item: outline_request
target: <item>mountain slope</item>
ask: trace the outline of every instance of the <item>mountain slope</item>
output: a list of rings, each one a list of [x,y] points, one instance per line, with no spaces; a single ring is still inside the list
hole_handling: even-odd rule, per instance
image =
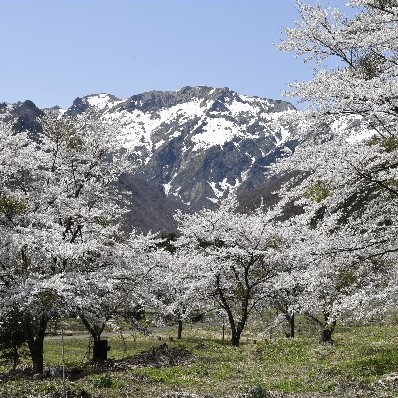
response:
[[[119,130],[124,145],[133,151],[132,161],[140,165],[134,175],[126,175],[120,182],[120,186],[132,192],[131,210],[126,222],[144,231],[151,229],[166,231],[175,229],[172,216],[177,207],[192,211],[204,208],[213,208],[233,190],[248,203],[253,202],[250,196],[262,196],[269,197],[269,189],[276,184],[268,178],[269,166],[284,155],[286,150],[293,150],[298,143],[293,139],[296,126],[286,121],[285,116],[295,111],[291,103],[241,95],[227,88],[200,87],[186,87],[174,92],[153,91],[136,95],[126,99],[119,99],[109,94],[100,94],[77,98],[69,109],[52,108],[51,112],[73,116],[87,114],[110,123]],[[22,103],[0,105],[0,119],[13,121],[15,131],[29,130],[33,134],[41,131],[39,117],[51,110],[40,110],[30,100]]]

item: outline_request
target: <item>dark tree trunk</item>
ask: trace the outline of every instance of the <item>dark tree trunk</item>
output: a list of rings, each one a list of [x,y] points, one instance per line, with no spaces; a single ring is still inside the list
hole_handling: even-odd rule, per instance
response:
[[[231,345],[237,347],[240,345],[240,336],[236,330],[231,330]]]
[[[324,312],[323,315],[323,320],[318,318],[315,316],[308,313],[305,314],[305,316],[318,325],[320,332],[320,342],[323,343],[327,343],[332,344],[333,342],[332,336],[335,329],[336,323],[336,319],[331,322],[330,321],[330,315],[328,312]]]
[[[93,356],[92,361],[95,363],[100,363],[107,360],[108,344],[107,340],[102,340],[101,341],[100,336],[96,336],[96,339],[94,339],[93,350]]]
[[[333,344],[333,341],[332,336],[335,329],[336,324],[335,320],[330,323],[329,320],[329,314],[325,313],[327,314],[324,314],[325,323],[323,328],[321,331],[320,340],[322,343],[326,343]]]
[[[231,324],[231,345],[237,347],[240,345],[240,338],[243,330],[242,323],[240,322],[238,322],[236,327],[235,328],[235,323]]]
[[[96,325],[91,325],[90,323],[84,315],[79,315],[84,325],[87,329],[91,335],[93,339],[93,352],[92,361],[95,363],[100,363],[106,359],[106,354],[104,358],[104,351],[103,353],[104,348],[101,342],[101,335],[105,327],[105,323],[100,326]]]
[[[286,314],[286,318],[288,322],[289,328],[289,330],[287,334],[286,333],[286,337],[290,338],[294,338],[295,336],[295,315],[294,313],[292,314]]]
[[[328,329],[324,329],[320,331],[322,332],[321,333],[320,340],[322,343],[331,343],[333,342],[332,337],[332,330]]]
[[[37,337],[34,341],[28,342],[28,346],[30,351],[31,359],[32,357],[33,373],[36,374],[42,374],[44,370],[44,360],[43,356],[44,346],[44,339],[37,339]]]
[[[249,306],[250,288],[246,286],[246,289],[241,300],[241,306],[240,317],[235,317],[241,320],[235,322],[235,318],[232,309],[232,307],[229,303],[225,295],[223,290],[220,285],[220,275],[216,275],[216,283],[217,291],[221,305],[221,306],[227,314],[228,320],[230,326],[231,334],[231,346],[239,347],[241,335],[243,331],[247,321],[249,313]],[[247,274],[245,280],[249,280]],[[248,273],[248,269],[246,269],[246,274]]]
[[[44,360],[43,356],[44,346],[44,339],[48,321],[47,317],[43,316],[38,319],[34,320],[31,316],[27,315],[23,319],[24,325],[24,329],[27,343],[32,361],[33,369],[33,374],[42,374],[44,369]]]
[[[180,318],[178,321],[177,338],[179,340],[183,339],[182,338],[183,324],[183,322]]]
[[[235,321],[233,317],[232,312],[228,311],[227,310],[229,323],[231,334],[231,338],[230,342],[232,346],[238,347],[240,343],[240,338],[243,328],[242,330],[241,323],[239,322],[235,323]]]

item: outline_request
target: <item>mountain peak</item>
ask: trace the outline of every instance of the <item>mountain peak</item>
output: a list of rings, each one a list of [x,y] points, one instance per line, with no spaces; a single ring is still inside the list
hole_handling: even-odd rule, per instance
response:
[[[121,100],[115,96],[110,94],[104,93],[100,93],[102,94],[94,94],[86,96],[84,98],[90,105],[96,107],[100,109],[102,109],[108,105],[110,103],[120,102]]]
[[[83,113],[92,108],[99,110],[104,110],[117,104],[122,101],[120,99],[113,95],[105,93],[98,94],[92,94],[82,97],[78,97],[74,100],[72,105],[67,111],[67,115],[71,116],[75,116],[79,114]]]

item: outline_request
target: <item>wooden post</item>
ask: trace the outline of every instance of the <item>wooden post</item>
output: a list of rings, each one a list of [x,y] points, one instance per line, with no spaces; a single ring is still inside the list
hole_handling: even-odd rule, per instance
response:
[[[61,339],[62,351],[61,349],[62,355],[62,389],[63,397],[66,398],[65,379],[65,354],[64,335],[64,329],[62,324],[61,329]]]

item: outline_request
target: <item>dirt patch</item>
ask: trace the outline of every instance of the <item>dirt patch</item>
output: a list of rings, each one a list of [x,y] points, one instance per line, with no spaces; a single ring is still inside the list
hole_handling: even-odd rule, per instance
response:
[[[157,368],[181,365],[185,365],[194,362],[194,357],[187,349],[180,347],[170,347],[165,343],[157,347],[153,347],[134,356],[125,358],[117,363],[120,365],[126,364],[130,367],[153,367]]]

